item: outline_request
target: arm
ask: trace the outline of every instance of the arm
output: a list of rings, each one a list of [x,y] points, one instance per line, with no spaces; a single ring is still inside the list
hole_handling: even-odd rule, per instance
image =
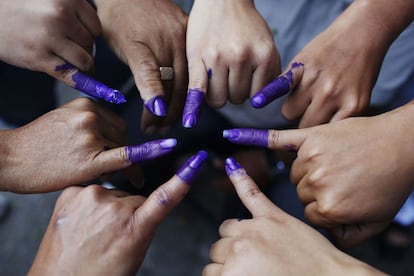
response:
[[[381,272],[336,249],[328,240],[315,230],[302,222],[284,212],[276,206],[264,195],[242,167],[230,157],[226,162],[226,170],[241,200],[252,215],[252,219],[239,220],[231,219],[223,222],[219,229],[221,239],[212,245],[210,252],[212,263],[205,267],[203,275],[207,276],[224,275],[383,275]]]
[[[228,131],[226,135],[230,140],[238,143],[259,145],[275,149],[297,151],[297,156],[291,168],[291,181],[296,184],[299,198],[305,206],[305,216],[315,225],[329,229],[339,242],[345,245],[351,245],[359,242],[377,233],[386,227],[401,207],[405,200],[414,188],[414,157],[412,150],[414,143],[414,130],[412,126],[414,118],[414,101],[402,107],[375,117],[357,118],[349,118],[338,122],[306,129],[281,131],[239,130]]]
[[[42,116],[29,124],[17,129],[0,131],[0,190],[4,190],[19,193],[47,192],[62,189],[70,185],[78,185],[110,173],[127,168],[134,164],[168,153],[173,149],[176,143],[176,139],[167,139],[150,142],[142,145],[126,146],[126,126],[124,121],[113,113],[103,108],[89,99],[80,98]],[[143,179],[130,179],[138,183]],[[136,173],[134,177],[139,177]]]
[[[59,198],[56,204],[55,209],[33,264],[28,275],[135,275],[144,259],[146,253],[158,226],[161,222],[184,197],[188,193],[190,186],[201,171],[206,157],[205,152],[200,152],[186,162],[174,177],[154,191],[147,199],[141,196],[130,195],[118,190],[110,190],[94,185],[86,188],[72,187],[65,190]]]
[[[288,68],[290,70],[292,63],[304,63],[304,70],[297,70],[293,72],[293,79],[288,90],[280,91],[275,88],[267,101],[260,105],[255,105],[254,99],[269,92],[265,90],[258,93],[252,100],[252,104],[256,107],[261,107],[273,99],[285,93],[291,91],[282,108],[282,113],[288,120],[301,119],[299,127],[307,127],[341,119],[358,114],[364,110],[369,104],[371,93],[379,73],[385,55],[392,43],[403,30],[410,24],[414,17],[414,1],[397,0],[392,2],[384,0],[357,0],[352,3],[328,28],[310,42],[304,48],[292,61]],[[282,76],[286,76],[287,70]]]
[[[210,107],[218,108],[224,106],[227,101],[238,104],[242,103],[261,88],[280,72],[279,56],[270,30],[265,21],[257,11],[252,0],[231,0],[227,1],[209,0],[196,0],[190,14],[187,32],[187,54],[189,70],[189,84],[186,104],[183,116],[183,126],[190,129],[196,125],[201,106],[205,98]]]

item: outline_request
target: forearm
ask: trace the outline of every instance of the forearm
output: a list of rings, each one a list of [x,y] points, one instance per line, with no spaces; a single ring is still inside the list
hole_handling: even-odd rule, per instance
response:
[[[9,184],[7,180],[4,176],[6,171],[9,170],[10,166],[10,148],[11,142],[10,135],[12,131],[13,130],[0,130],[0,191],[9,191],[10,189]]]
[[[363,43],[370,50],[384,55],[392,43],[398,36],[414,19],[414,1],[402,0],[389,1],[387,0],[355,0],[351,6],[332,24],[338,26],[346,26],[348,30],[356,33],[356,44]]]

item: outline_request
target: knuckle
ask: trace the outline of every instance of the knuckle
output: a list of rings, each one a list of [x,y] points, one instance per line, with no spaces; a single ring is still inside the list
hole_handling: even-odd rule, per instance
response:
[[[174,198],[172,192],[168,186],[161,186],[156,190],[154,192],[154,198],[157,203],[161,205],[167,205],[172,203]]]
[[[98,185],[90,185],[83,189],[83,194],[88,198],[93,200],[94,201],[98,201],[98,199],[102,196],[104,189]]]
[[[269,137],[268,135],[269,145],[273,145],[277,146],[279,141],[280,133],[279,131],[269,131]]]
[[[206,99],[207,102],[210,107],[217,109],[222,107],[226,104],[227,98],[228,97],[220,96],[214,96],[208,95],[211,93],[208,93]]]
[[[88,128],[92,126],[96,125],[99,120],[98,116],[95,112],[88,110],[80,113],[76,115],[75,121],[77,125],[78,126],[83,129],[84,128]]]
[[[249,187],[245,192],[245,196],[248,198],[256,198],[262,195],[262,193],[258,187],[256,186],[252,187]]]

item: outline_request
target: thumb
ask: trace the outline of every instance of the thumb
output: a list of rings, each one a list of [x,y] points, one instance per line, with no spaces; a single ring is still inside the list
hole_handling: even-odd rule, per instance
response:
[[[251,105],[255,108],[262,108],[276,99],[281,97],[289,93],[292,89],[296,87],[302,78],[304,70],[304,64],[296,62],[293,62],[289,70],[283,73],[263,88],[253,96],[250,100]]]
[[[77,68],[61,59],[58,59],[55,68],[46,73],[57,79],[62,81],[71,87],[76,89],[92,97],[104,100],[111,103],[120,104],[126,102],[126,101],[122,93],[117,90],[110,88],[102,83],[82,72]]]
[[[145,107],[155,116],[167,116],[167,110],[165,101],[164,88],[161,81],[161,76],[160,67],[152,51],[145,44],[139,43],[131,48],[131,53],[127,54],[128,60],[128,64],[132,72],[141,97],[143,99]]]
[[[226,172],[234,186],[238,195],[240,199],[248,210],[249,210],[253,217],[260,216],[273,216],[278,215],[279,210],[281,215],[283,212],[270,201],[260,190],[256,184],[247,174],[243,167],[232,158],[228,158],[226,161]]]
[[[236,144],[249,145],[264,147],[275,150],[279,149],[289,151],[298,151],[300,147],[304,142],[306,138],[308,129],[304,129],[282,130],[281,131],[275,130],[246,129],[245,129],[233,129],[229,130],[223,130],[223,137]]]
[[[95,168],[97,174],[99,175],[115,171],[126,168],[134,164],[149,160],[151,160],[166,154],[173,150],[177,143],[176,139],[171,138],[169,139],[164,139],[152,141],[139,145],[121,147],[112,149],[106,151],[102,151],[95,159],[96,163]]]
[[[143,205],[136,210],[134,215],[136,219],[134,221],[138,223],[136,226],[137,231],[142,232],[152,233],[163,219],[171,212],[173,208],[179,204],[190,189],[190,186],[202,171],[208,154],[204,151],[199,151],[196,155],[192,156],[178,171],[170,180],[156,189],[143,204]]]

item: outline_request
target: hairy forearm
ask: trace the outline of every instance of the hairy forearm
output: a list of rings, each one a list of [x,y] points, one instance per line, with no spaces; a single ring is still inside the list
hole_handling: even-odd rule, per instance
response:
[[[10,132],[13,130],[0,130],[0,191],[6,191],[10,189],[9,185],[3,176],[4,176],[6,170],[10,167],[9,163],[10,155],[10,147],[11,143],[10,136]]]
[[[351,6],[332,24],[336,26],[345,26],[349,29],[358,34],[356,44],[363,43],[373,51],[384,55],[392,43],[398,36],[414,19],[414,1],[410,0],[397,0],[393,1],[383,0],[355,0]]]

